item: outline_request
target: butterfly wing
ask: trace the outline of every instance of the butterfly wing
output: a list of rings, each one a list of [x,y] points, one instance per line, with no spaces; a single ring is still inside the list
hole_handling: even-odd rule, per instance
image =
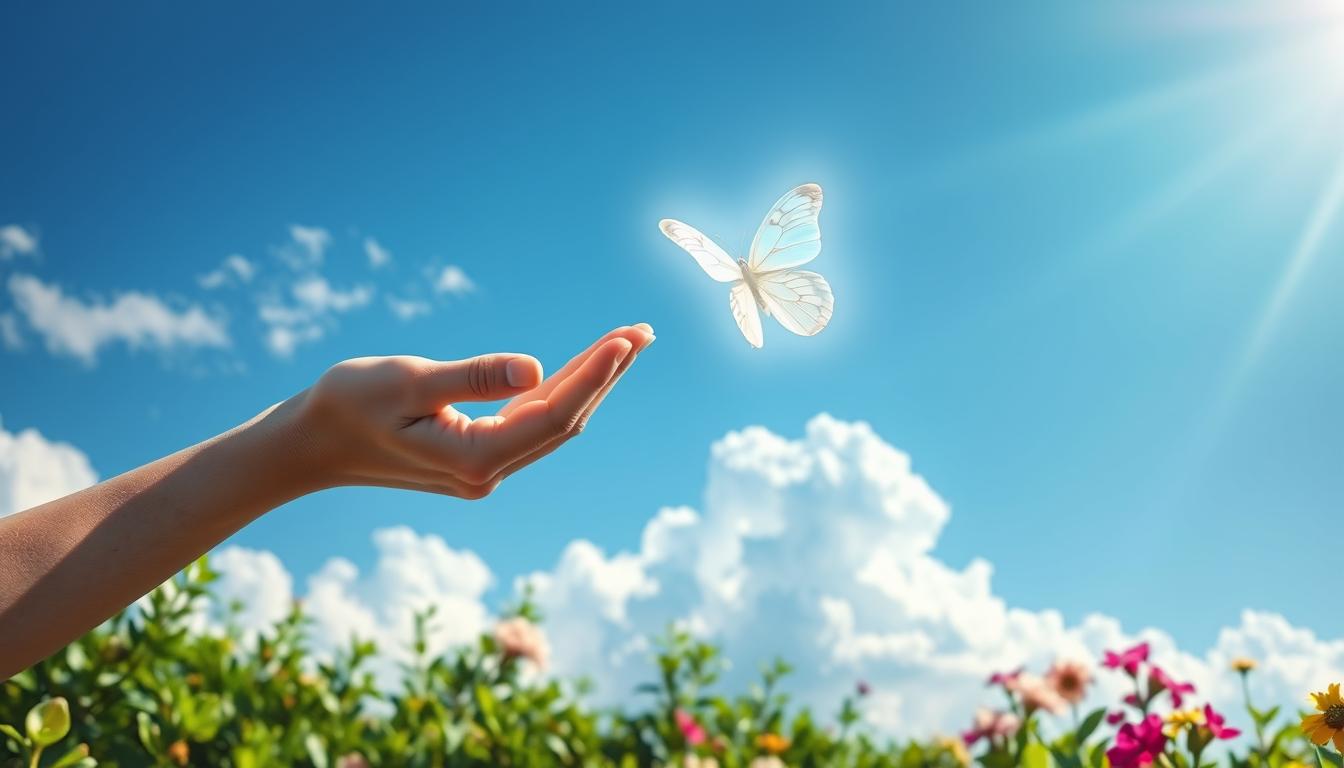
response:
[[[793,268],[811,261],[821,252],[821,236],[819,226],[819,214],[824,199],[820,185],[808,183],[795,188],[779,199],[766,215],[753,240],[749,253],[748,264],[754,272],[768,272]]]
[[[785,270],[761,274],[756,277],[758,290],[769,312],[790,332],[804,336],[815,335],[825,328],[831,318],[834,304],[833,293],[828,283],[821,275],[814,272],[798,270]]]
[[[730,288],[730,306],[734,317],[741,331],[748,342],[755,348],[761,348],[763,344],[763,333],[761,321],[753,295],[745,281],[737,280]]]
[[[706,236],[692,227],[676,220],[666,219],[659,222],[660,229],[667,237],[692,256],[707,274],[713,279],[720,282],[729,282],[742,279],[741,269],[726,252]]]

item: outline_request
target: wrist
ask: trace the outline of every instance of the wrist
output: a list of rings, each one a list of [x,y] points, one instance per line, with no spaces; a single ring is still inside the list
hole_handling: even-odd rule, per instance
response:
[[[260,479],[281,504],[307,494],[339,484],[327,470],[317,433],[306,414],[304,405],[308,392],[304,391],[267,409],[229,434],[229,438],[238,440],[257,462],[253,465],[263,474]]]

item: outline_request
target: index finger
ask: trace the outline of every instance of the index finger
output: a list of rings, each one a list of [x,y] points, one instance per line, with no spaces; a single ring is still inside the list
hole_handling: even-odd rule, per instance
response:
[[[582,352],[575,356],[562,367],[544,380],[540,385],[512,399],[499,410],[498,415],[506,418],[526,403],[547,398],[556,387],[578,369],[594,352],[613,339],[624,338],[637,349],[645,345],[648,337],[652,335],[652,328],[645,323],[641,323],[631,326],[622,326],[606,333]]]

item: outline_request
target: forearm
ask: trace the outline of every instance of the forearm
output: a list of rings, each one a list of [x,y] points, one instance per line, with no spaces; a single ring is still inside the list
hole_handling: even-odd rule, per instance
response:
[[[311,452],[296,416],[302,394],[217,437],[58,500],[0,520],[0,681],[45,657],[114,614],[266,511],[320,487]]]

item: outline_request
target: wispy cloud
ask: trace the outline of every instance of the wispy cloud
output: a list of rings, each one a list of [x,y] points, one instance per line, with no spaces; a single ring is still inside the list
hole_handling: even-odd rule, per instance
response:
[[[432,313],[432,307],[428,302],[416,299],[405,299],[392,296],[387,296],[387,303],[390,309],[395,316],[404,321],[408,321],[420,316],[424,316]]]
[[[233,254],[226,257],[218,268],[198,277],[198,282],[201,287],[207,290],[213,290],[232,283],[245,284],[251,282],[257,271],[256,265],[241,255]]]
[[[275,253],[294,270],[301,270],[311,268],[321,264],[332,239],[330,232],[324,228],[294,224],[289,227],[290,241],[276,248]]]
[[[21,226],[11,224],[0,228],[0,259],[8,259],[16,255],[25,255],[33,253],[38,249],[38,237]]]
[[[95,364],[100,348],[120,342],[132,349],[146,348],[165,351],[181,348],[204,347],[224,348],[230,345],[230,338],[223,320],[213,316],[198,305],[190,305],[177,311],[153,294],[133,291],[118,294],[111,301],[85,300],[66,295],[59,285],[45,283],[32,275],[16,274],[8,279],[8,289],[17,311],[33,331],[42,338],[48,351],[54,354],[71,356],[90,366]]]
[[[263,300],[258,309],[259,317],[266,326],[265,341],[267,348],[278,357],[289,358],[300,344],[317,341],[324,336],[327,328],[333,324],[335,315],[348,312],[369,304],[375,292],[371,286],[361,285],[345,290],[335,289],[326,278],[314,273],[301,278],[289,287],[293,303],[272,298]]]
[[[392,254],[375,239],[371,237],[366,237],[363,242],[364,250],[371,268],[377,269],[387,265],[391,262]]]
[[[19,329],[17,317],[11,312],[0,313],[0,343],[5,349],[13,351],[22,350],[25,346],[23,336]]]

